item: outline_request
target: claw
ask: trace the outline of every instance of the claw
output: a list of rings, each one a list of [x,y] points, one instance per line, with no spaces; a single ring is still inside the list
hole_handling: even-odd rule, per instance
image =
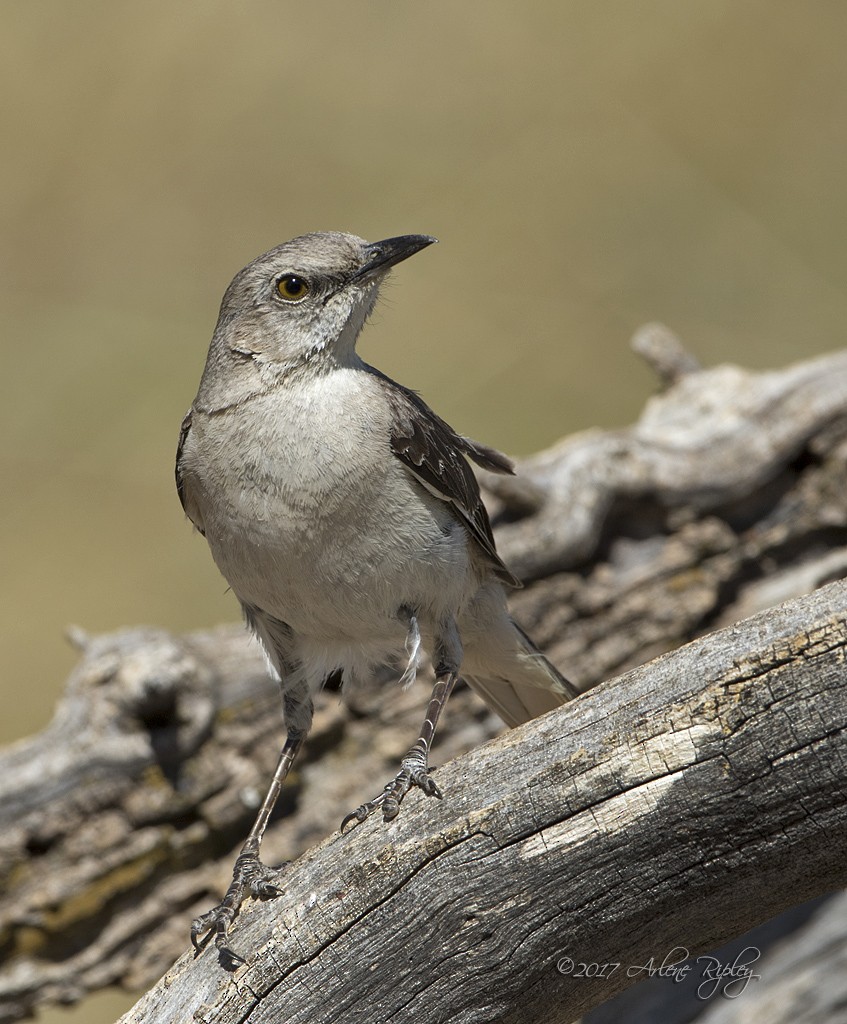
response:
[[[341,826],[342,833],[347,825],[355,821],[358,825],[363,822],[378,808],[382,807],[384,822],[388,822],[397,817],[403,799],[413,786],[418,786],[426,795],[441,798],[443,794],[430,774],[431,770],[424,761],[423,765],[417,757],[407,763],[405,759],[396,777],[384,787],[383,791],[375,798],[361,805],[343,819]]]
[[[234,968],[246,962],[245,958],[238,953],[230,946],[228,937],[229,929],[248,895],[258,899],[270,899],[281,895],[283,890],[279,884],[279,870],[268,867],[261,863],[257,853],[249,851],[241,853],[235,862],[232,881],[223,899],[218,905],[196,919],[191,926],[191,941],[197,956],[204,949],[213,935],[218,952]]]

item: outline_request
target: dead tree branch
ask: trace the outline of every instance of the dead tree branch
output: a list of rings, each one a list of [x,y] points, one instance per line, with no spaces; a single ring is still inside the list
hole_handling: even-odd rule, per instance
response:
[[[681,944],[700,954],[795,902],[847,883],[847,709],[843,682],[847,631],[847,585],[838,583],[682,648],[595,690],[581,701],[501,737],[444,769],[440,777],[449,798],[437,805],[419,800],[397,824],[370,823],[349,836],[336,834],[292,866],[287,894],[276,902],[251,906],[243,916],[238,941],[254,955],[231,979],[211,948],[196,960],[187,954],[123,1020],[128,1024],[285,1019],[290,1022],[433,1020],[566,1023],[629,983],[626,965],[641,965]],[[623,965],[608,978],[564,977],[556,967],[561,958]]]
[[[744,707],[733,703],[720,658],[672,663],[691,674],[674,682],[658,654],[847,574],[847,351],[765,374],[724,367],[701,371],[675,340],[654,327],[637,341],[666,386],[630,430],[582,434],[524,462],[517,479],[486,478],[503,556],[531,582],[513,601],[516,615],[582,687],[645,665],[553,717],[511,734],[438,773],[450,791],[444,803],[410,799],[392,831],[373,824],[346,838],[334,832],[343,815],[389,775],[417,725],[423,693],[375,690],[357,697],[349,710],[325,694],[306,753],[265,842],[269,862],[293,859],[328,836],[335,837],[296,865],[285,900],[246,910],[234,936],[277,958],[279,972],[313,995],[313,1020],[321,986],[300,962],[316,969],[323,957],[309,935],[332,935],[333,922],[348,921],[350,932],[328,940],[326,957],[361,933],[343,907],[361,908],[363,923],[408,916],[421,934],[402,952],[418,964],[418,981],[394,988],[397,1007],[405,991],[414,1007],[418,982],[441,992],[436,962],[420,945],[431,931],[446,938],[454,917],[429,913],[450,891],[418,889],[418,880],[452,863],[521,867],[519,852],[533,837],[556,848],[557,886],[577,877],[594,903],[579,903],[584,889],[540,888],[551,900],[528,899],[521,874],[500,879],[518,919],[549,936],[541,915],[560,930],[536,976],[504,937],[486,932],[493,910],[467,912],[464,980],[472,982],[477,956],[503,955],[505,1008],[522,979],[552,994],[559,981],[548,959],[578,936],[584,957],[600,943],[607,905],[636,885],[621,845],[640,819],[632,813],[620,828],[604,813],[655,792],[675,839],[698,836],[700,817],[729,827],[702,866],[702,888],[684,850],[674,873],[664,844],[635,846],[639,866],[659,858],[642,879],[652,910],[628,895],[626,932],[657,936],[668,907],[681,905],[699,943],[729,934],[712,912],[735,928],[752,919],[742,902],[709,905],[718,871],[744,878],[749,855],[770,880],[787,850],[769,830],[781,821],[809,864],[804,828],[827,827],[825,848],[844,840],[826,814],[838,811],[825,778],[817,795],[805,789],[805,756],[791,747],[795,699],[784,687],[797,685],[803,723],[839,684],[829,662],[840,658],[842,591],[827,589],[828,619],[811,597],[805,627],[822,624],[831,653],[799,640],[781,669],[761,636],[777,647],[802,633],[778,634],[782,612],[693,646],[763,667],[759,684],[739,682],[737,691],[755,695],[755,729],[764,728],[784,786],[782,805],[768,804],[756,839],[757,800],[777,799],[762,779],[739,777],[735,791],[754,802],[732,800],[716,769],[747,765]],[[188,922],[226,887],[234,848],[241,842],[274,764],[282,725],[278,701],[259,654],[238,628],[180,638],[152,629],[75,640],[85,653],[48,731],[0,752],[0,1022],[15,1020],[47,1002],[73,1001],[106,984],[144,989],[185,947]],[[465,691],[454,696],[435,751],[441,765],[497,734],[499,724]],[[183,975],[197,985],[242,987],[206,954]],[[560,766],[550,779],[543,766],[521,787],[519,741]],[[821,864],[812,886],[797,883],[786,860],[779,885],[794,903],[829,877]],[[604,897],[581,851],[609,866]],[[651,776],[658,743],[679,767]],[[571,911],[579,905],[600,930],[586,933]],[[719,748],[716,721],[740,747]],[[757,888],[756,913],[776,912]],[[356,882],[333,904],[339,877]],[[511,807],[517,793],[533,802],[519,814]],[[282,921],[303,930],[285,936]],[[248,971],[270,969],[261,957]]]

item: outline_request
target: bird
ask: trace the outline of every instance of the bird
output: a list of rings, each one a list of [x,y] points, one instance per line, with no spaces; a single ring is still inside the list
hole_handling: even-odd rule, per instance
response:
[[[197,393],[181,425],[176,461],[176,488],[186,516],[207,542],[214,560],[233,591],[281,689],[286,736],[270,787],[234,865],[232,882],[220,903],[192,923],[191,939],[197,953],[213,938],[220,954],[236,964],[243,961],[230,942],[230,929],[246,897],[270,898],[283,892],[282,873],[259,860],[261,841],[284,780],[311,727],[314,695],[328,679],[342,675],[344,692],[371,677],[376,667],[400,658],[402,686],[414,682],[423,650],[429,654],[436,680],[419,735],[384,789],[344,818],[341,828],[362,822],[377,810],[390,822],[411,788],[441,797],[428,760],[439,717],[460,675],[510,727],[558,707],[578,691],[547,659],[508,613],[507,592],[521,584],[497,554],[491,525],[471,463],[501,475],[515,472],[509,457],[454,430],[413,390],[394,381],[359,357],[355,346],[389,270],[437,240],[429,235],[400,235],[372,243],[346,232],[314,232],[280,244],[247,264],[226,288]]]

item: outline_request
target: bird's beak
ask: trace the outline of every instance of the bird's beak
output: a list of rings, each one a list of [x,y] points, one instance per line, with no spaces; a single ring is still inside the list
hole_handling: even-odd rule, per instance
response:
[[[435,237],[424,235],[404,235],[390,238],[367,245],[364,250],[366,263],[352,276],[354,281],[378,271],[384,271],[437,241]]]

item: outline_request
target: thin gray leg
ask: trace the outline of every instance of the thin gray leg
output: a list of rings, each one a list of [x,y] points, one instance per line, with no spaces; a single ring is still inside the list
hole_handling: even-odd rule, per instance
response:
[[[198,953],[214,935],[215,943],[221,954],[236,964],[244,962],[244,958],[229,946],[228,932],[244,900],[251,894],[254,898],[267,899],[281,894],[281,870],[264,866],[259,857],[260,845],[283,784],[303,740],[302,733],[290,733],[281,751],[272,781],[249,834],[234,864],[232,881],[221,903],[193,921],[191,929],[191,942]]]
[[[377,807],[382,807],[384,821],[389,821],[397,816],[403,798],[413,786],[417,786],[428,795],[441,798],[442,793],[430,773],[428,758],[440,716],[457,681],[462,652],[462,648],[455,623],[452,619],[443,625],[436,647],[436,682],[431,695],[424,721],[417,739],[401,762],[400,770],[377,797],[361,805],[345,817],[341,825],[342,831],[350,822],[362,823]]]
[[[281,870],[268,867],[261,862],[259,855],[261,843],[284,781],[308,732],[312,715],[312,704],[305,687],[299,687],[292,691],[283,692],[284,714],[289,725],[287,739],[280,753],[273,778],[248,836],[234,864],[232,881],[221,902],[216,907],[194,920],[191,929],[191,942],[198,953],[214,937],[215,943],[222,956],[235,965],[244,962],[244,958],[233,950],[229,943],[229,929],[245,899],[249,896],[262,899],[268,899],[281,894]]]

